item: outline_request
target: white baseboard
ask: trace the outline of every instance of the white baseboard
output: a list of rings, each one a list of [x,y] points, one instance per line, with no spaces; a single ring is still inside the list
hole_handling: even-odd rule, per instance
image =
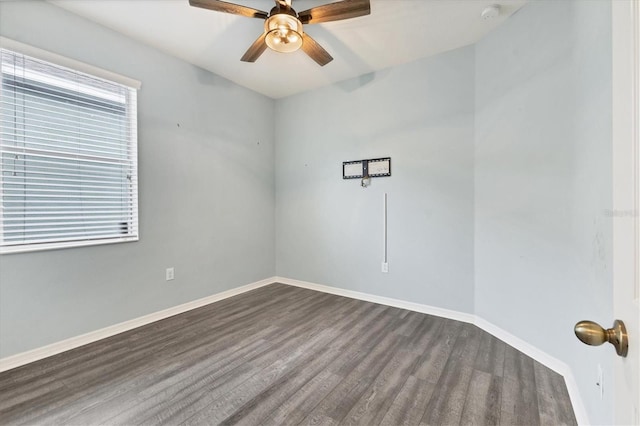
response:
[[[469,323],[474,323],[474,315],[457,311],[421,304],[380,296],[324,285],[303,281],[281,277],[273,278],[280,283],[336,295],[399,308],[427,314]]]
[[[379,296],[308,282],[281,277],[275,277],[276,282],[356,299],[395,307],[451,319],[474,324],[485,331],[563,376],[570,396],[578,425],[590,425],[588,416],[571,369],[568,365],[525,341],[476,315],[410,302]]]
[[[0,372],[9,370],[56,354],[88,344],[138,327],[210,304],[276,282],[275,278],[269,278],[186,303],[107,327],[25,352],[0,359]]]
[[[14,368],[72,349],[166,318],[198,308],[273,283],[279,283],[399,308],[455,320],[473,324],[563,376],[572,402],[578,424],[589,425],[587,413],[570,367],[565,363],[495,325],[473,314],[451,310],[380,296],[314,283],[281,277],[272,277],[213,295],[150,314],[42,347],[5,358],[0,359],[0,372]]]
[[[475,325],[497,338],[518,350],[564,377],[568,392],[573,406],[576,419],[579,425],[586,425],[590,424],[587,413],[578,389],[572,370],[567,364],[501,328],[480,317],[475,316]]]
[[[566,371],[567,365],[561,361],[540,350],[534,346],[488,321],[487,321],[480,317],[476,316],[475,325],[511,346],[526,354],[533,359],[546,366],[557,373],[562,374]]]

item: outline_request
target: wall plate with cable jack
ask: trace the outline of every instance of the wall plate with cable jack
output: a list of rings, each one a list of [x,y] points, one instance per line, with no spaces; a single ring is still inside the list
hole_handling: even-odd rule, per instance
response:
[[[389,271],[389,266],[388,262],[382,262],[381,267],[381,272],[384,273],[388,273]]]
[[[599,363],[597,366],[597,370],[596,385],[598,386],[599,390],[599,395],[601,400],[603,399],[604,389],[604,387],[603,378],[604,380],[602,367]]]

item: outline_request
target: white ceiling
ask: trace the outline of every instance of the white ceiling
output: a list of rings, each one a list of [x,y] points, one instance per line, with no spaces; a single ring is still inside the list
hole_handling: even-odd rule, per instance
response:
[[[222,13],[189,6],[188,0],[50,0],[52,3],[230,80],[273,98],[283,97],[474,43],[500,24],[527,2],[524,0],[371,0],[371,15],[347,20],[305,26],[304,30],[318,42],[334,57],[333,61],[321,68],[301,50],[287,55],[268,50],[254,63],[241,62],[240,58],[251,44],[263,31],[263,20]],[[234,2],[268,12],[274,4],[273,0],[238,0]],[[306,9],[331,2],[331,0],[293,0],[293,8],[299,12]],[[480,16],[483,9],[492,4],[500,4],[502,14],[496,19],[484,20]]]

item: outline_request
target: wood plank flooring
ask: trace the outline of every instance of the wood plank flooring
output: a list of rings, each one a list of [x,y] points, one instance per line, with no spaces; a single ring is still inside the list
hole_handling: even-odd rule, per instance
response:
[[[267,424],[451,425],[460,424],[495,425],[577,424],[562,377],[473,325],[280,284],[273,284],[0,374],[0,424],[121,425],[153,424],[188,425],[232,424],[249,425]]]

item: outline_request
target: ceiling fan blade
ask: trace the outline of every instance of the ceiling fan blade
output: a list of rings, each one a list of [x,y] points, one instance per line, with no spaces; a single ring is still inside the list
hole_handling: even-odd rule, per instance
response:
[[[362,16],[370,14],[370,0],[344,0],[342,1],[328,4],[312,8],[299,13],[299,19],[304,24],[312,24],[347,19]]]
[[[321,66],[325,65],[333,60],[333,57],[321,46],[312,38],[306,33],[303,33],[303,39],[302,50],[309,56],[317,63]]]
[[[268,13],[260,10],[219,0],[189,0],[189,4],[192,6],[227,13],[239,15],[247,17],[265,19],[268,17]]]
[[[265,38],[266,34],[264,32],[249,48],[245,53],[241,59],[241,61],[248,62],[255,62],[267,48],[267,43],[266,45]]]

